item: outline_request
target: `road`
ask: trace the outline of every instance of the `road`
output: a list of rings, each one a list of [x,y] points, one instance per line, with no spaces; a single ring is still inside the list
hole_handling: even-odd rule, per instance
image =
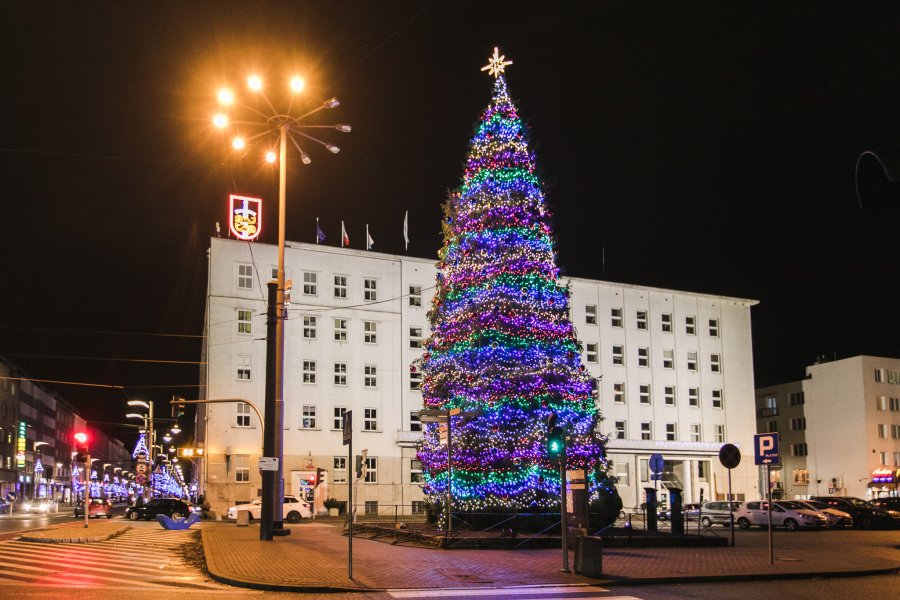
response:
[[[211,580],[201,568],[199,540],[196,531],[164,531],[154,522],[135,522],[127,533],[102,543],[82,544],[38,544],[15,539],[22,530],[38,528],[74,519],[69,509],[56,515],[0,515],[0,559],[0,598],[47,600],[90,592],[90,597],[143,600],[151,596],[197,600],[220,598],[226,593],[231,598],[255,598],[273,593],[231,587]],[[311,594],[277,593],[281,599],[378,600],[403,600],[496,598],[502,600],[609,600],[714,599],[770,600],[775,597],[803,600],[822,600],[875,597],[900,597],[900,574],[871,577],[829,578],[775,581],[633,586],[569,586],[478,588],[451,590],[426,590],[400,589],[383,592],[339,594]],[[851,551],[873,556],[899,556],[900,532],[805,532],[777,536],[779,550],[810,551],[810,544],[842,542]],[[738,544],[762,544],[763,532],[738,532]],[[410,577],[414,577],[415,569],[410,567]]]

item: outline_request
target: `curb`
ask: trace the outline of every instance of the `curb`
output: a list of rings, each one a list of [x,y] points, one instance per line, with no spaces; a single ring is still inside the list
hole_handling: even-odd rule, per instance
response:
[[[20,540],[29,542],[42,543],[87,543],[105,541],[121,535],[130,529],[130,526],[125,526],[108,534],[85,537],[61,537],[57,538],[39,537],[20,536]]]
[[[766,573],[734,575],[717,575],[649,578],[624,578],[609,580],[598,579],[597,584],[607,586],[631,586],[688,583],[703,583],[726,582],[787,580],[799,579],[860,577],[900,573],[900,566],[886,568],[836,572],[830,571],[794,573]]]

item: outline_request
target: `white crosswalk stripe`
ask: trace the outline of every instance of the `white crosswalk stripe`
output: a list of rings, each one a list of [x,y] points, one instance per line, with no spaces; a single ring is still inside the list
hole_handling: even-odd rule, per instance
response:
[[[28,585],[102,588],[127,586],[132,589],[157,590],[189,588],[206,591],[229,590],[233,588],[211,581],[199,570],[185,561],[178,552],[183,545],[193,541],[193,531],[167,531],[154,524],[137,524],[120,536],[101,542],[74,544],[43,543],[12,540],[0,542],[0,585]]]
[[[435,598],[448,599],[462,599],[491,597],[520,600],[524,599],[545,600],[563,599],[582,600],[640,600],[635,597],[609,594],[610,590],[596,586],[519,586],[515,587],[493,588],[427,589],[403,589],[387,590],[392,598],[410,600]]]

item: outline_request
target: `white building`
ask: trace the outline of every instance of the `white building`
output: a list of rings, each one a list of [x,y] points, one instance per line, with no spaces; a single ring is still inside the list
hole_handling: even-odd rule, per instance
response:
[[[864,499],[897,494],[897,483],[900,478],[900,360],[868,356],[855,357],[812,365],[806,368],[807,379],[757,390],[758,431],[763,432],[779,432],[782,470],[774,473],[777,488],[788,498],[803,498],[819,495],[849,495]]]
[[[284,468],[286,492],[311,497],[307,479],[318,467],[327,470],[327,483],[316,491],[316,507],[327,497],[347,499],[348,464],[340,428],[342,411],[353,410],[354,453],[367,448],[369,473],[356,487],[355,502],[361,512],[402,513],[422,510],[421,472],[415,457],[420,426],[414,414],[423,406],[418,386],[422,375],[409,369],[429,332],[426,316],[434,290],[435,260],[300,243],[288,243],[285,252],[286,277],[294,281],[285,336],[285,377]],[[687,502],[724,496],[727,489],[717,455],[722,442],[733,442],[750,455],[734,473],[734,489],[739,497],[756,492],[751,445],[754,430],[750,311],[753,301],[572,278],[571,314],[585,348],[584,362],[595,375],[602,374],[601,405],[605,418],[602,431],[611,435],[610,450],[625,506],[639,506],[647,479],[647,458],[657,451],[668,460],[664,484],[684,488]],[[203,378],[208,398],[247,398],[264,410],[266,283],[274,277],[277,247],[215,238],[211,239]],[[197,440],[205,446],[206,459],[201,472],[201,489],[216,511],[259,494],[261,480],[257,465],[263,438],[255,412],[241,404],[210,404],[197,412]]]

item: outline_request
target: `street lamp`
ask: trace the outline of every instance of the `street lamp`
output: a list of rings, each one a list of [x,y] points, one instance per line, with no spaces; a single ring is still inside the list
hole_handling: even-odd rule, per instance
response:
[[[221,110],[213,117],[213,124],[221,130],[232,125],[258,130],[246,137],[237,133],[231,142],[234,149],[243,150],[249,142],[265,139],[278,139],[278,152],[270,146],[264,156],[269,163],[279,162],[278,259],[275,316],[275,352],[274,381],[267,381],[267,386],[272,386],[273,412],[266,410],[266,419],[273,422],[266,424],[266,431],[272,436],[266,445],[266,453],[271,452],[277,459],[277,469],[274,476],[275,481],[263,486],[264,502],[271,504],[273,517],[281,530],[283,494],[283,416],[284,412],[283,385],[285,298],[285,273],[284,264],[285,244],[287,145],[289,139],[296,149],[303,164],[309,164],[311,159],[298,142],[298,138],[317,143],[335,155],[341,150],[338,146],[314,137],[305,131],[312,129],[332,129],[344,133],[352,131],[349,124],[317,125],[305,125],[304,119],[322,110],[337,108],[341,103],[334,96],[308,111],[294,115],[295,96],[306,86],[301,77],[294,76],[289,80],[287,109],[277,110],[264,91],[262,78],[255,74],[246,79],[252,101],[262,105],[262,109],[241,102],[231,89],[225,88],[219,90],[217,97]],[[225,111],[242,108],[248,120],[235,120]],[[262,523],[260,539],[272,539],[267,529],[270,524]]]
[[[147,402],[139,400],[128,400],[127,405],[131,407],[141,407],[146,408],[148,412],[145,414],[131,413],[125,414],[126,418],[138,418],[144,420],[144,429],[149,432],[148,445],[150,449],[150,461],[152,465],[154,456],[153,453],[153,445],[155,442],[154,417],[154,409],[152,401]]]

